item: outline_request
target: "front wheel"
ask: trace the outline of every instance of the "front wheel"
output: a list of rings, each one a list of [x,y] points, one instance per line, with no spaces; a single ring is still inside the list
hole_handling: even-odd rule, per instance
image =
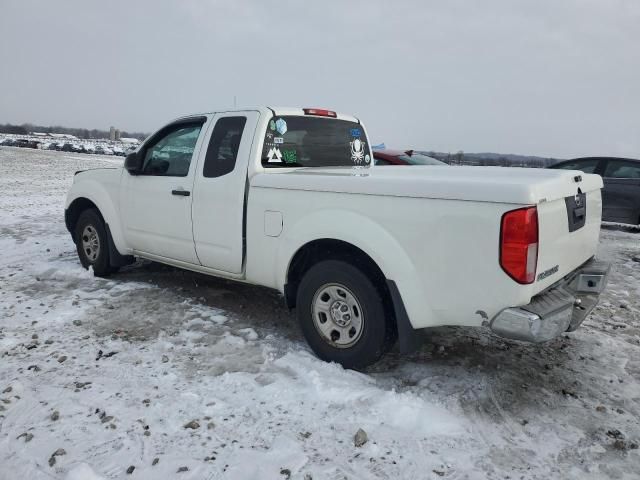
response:
[[[109,251],[109,247],[107,235],[103,221],[96,209],[89,209],[82,212],[76,224],[75,233],[75,239],[78,255],[82,265],[86,270],[91,266],[95,276],[107,276],[118,269],[110,266]]]
[[[302,278],[297,293],[297,316],[305,338],[317,356],[326,361],[334,361],[348,368],[360,369],[376,362],[390,347],[395,337],[393,333],[393,322],[386,313],[382,293],[369,276],[351,264],[340,260],[325,260],[311,267]]]

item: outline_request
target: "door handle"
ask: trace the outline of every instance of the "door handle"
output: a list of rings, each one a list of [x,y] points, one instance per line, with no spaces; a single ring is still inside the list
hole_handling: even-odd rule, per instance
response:
[[[189,196],[190,194],[190,192],[182,189],[176,189],[172,190],[172,195],[185,196]]]

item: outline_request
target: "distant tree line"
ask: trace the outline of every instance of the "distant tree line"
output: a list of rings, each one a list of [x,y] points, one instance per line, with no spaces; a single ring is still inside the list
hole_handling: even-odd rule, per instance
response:
[[[82,139],[92,139],[109,138],[109,130],[75,128],[59,126],[50,126],[48,127],[35,125],[27,123],[19,125],[15,125],[6,123],[8,124],[0,124],[0,133],[23,135],[27,135],[33,132],[52,133],[56,133],[73,135]],[[148,135],[147,133],[135,132],[129,132],[121,131],[121,137],[130,138],[136,138],[143,141]]]
[[[560,159],[549,157],[541,157],[524,155],[489,153],[467,153],[460,151],[453,153],[448,153],[427,151],[422,153],[450,164],[457,165],[496,166],[501,166],[505,167],[509,166],[543,168],[558,162]]]

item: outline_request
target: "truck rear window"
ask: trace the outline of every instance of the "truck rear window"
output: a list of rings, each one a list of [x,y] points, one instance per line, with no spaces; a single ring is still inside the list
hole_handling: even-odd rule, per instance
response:
[[[302,167],[367,166],[371,165],[370,149],[365,133],[360,124],[354,122],[330,118],[323,118],[303,116],[276,116],[271,119],[267,127],[262,154],[262,165],[267,168]]]

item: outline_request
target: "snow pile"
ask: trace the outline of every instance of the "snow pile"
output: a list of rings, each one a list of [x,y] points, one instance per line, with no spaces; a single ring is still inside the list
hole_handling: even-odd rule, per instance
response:
[[[504,341],[482,330],[454,328],[435,329],[421,351],[406,357],[394,352],[363,374],[317,360],[308,350],[292,317],[274,292],[147,263],[137,264],[108,279],[97,279],[80,267],[62,218],[64,196],[75,169],[111,164],[80,156],[70,158],[58,152],[0,151],[0,447],[0,478],[88,480],[124,478],[234,479],[413,478],[636,478],[640,467],[638,444],[640,437],[640,249],[637,233],[604,230],[601,256],[612,260],[616,266],[602,303],[583,328],[546,345],[528,345]],[[355,443],[354,436],[360,429],[364,432]]]
[[[65,478],[67,480],[105,480],[104,478],[96,474],[91,468],[91,467],[84,463],[80,463],[77,466],[70,469]]]

